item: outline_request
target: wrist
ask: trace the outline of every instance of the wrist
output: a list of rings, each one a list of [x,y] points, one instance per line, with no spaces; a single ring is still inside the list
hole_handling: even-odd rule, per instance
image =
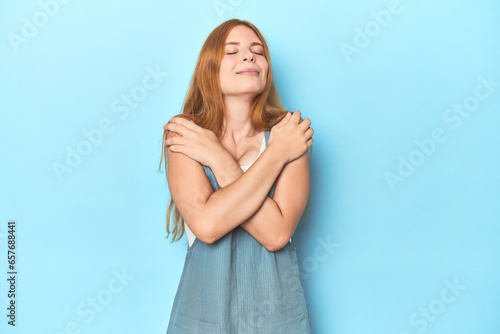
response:
[[[229,153],[230,152],[226,151],[223,147],[213,153],[211,156],[211,161],[209,161],[209,166],[212,170],[221,168],[223,166],[231,160],[228,159],[232,158]]]
[[[272,156],[276,163],[282,166],[282,167],[288,163],[287,159],[277,147],[272,145],[269,145],[266,149],[265,151],[269,151],[268,154],[268,155]]]
[[[230,154],[230,153],[224,150],[216,158],[214,157],[212,165],[209,166],[214,174],[220,186],[220,187],[224,187],[232,183],[240,177],[243,173],[242,169]]]

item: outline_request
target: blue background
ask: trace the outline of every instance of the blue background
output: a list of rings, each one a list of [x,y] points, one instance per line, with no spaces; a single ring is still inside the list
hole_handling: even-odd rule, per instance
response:
[[[2,158],[0,180],[0,266],[7,277],[7,221],[17,221],[17,327],[7,326],[7,280],[1,279],[1,333],[165,333],[185,257],[187,238],[173,244],[166,240],[165,215],[170,198],[164,172],[157,173],[162,145],[162,125],[180,110],[202,44],[212,29],[225,20],[234,17],[251,21],[262,31],[270,46],[276,84],[288,110],[300,110],[315,130],[311,170],[311,206],[305,227],[299,226],[292,241],[296,248],[314,333],[412,334],[417,333],[500,333],[500,287],[500,130],[500,4],[497,0],[469,1],[441,1],[417,0],[296,1],[230,0],[212,1],[78,1],[26,0],[0,3],[0,154]],[[58,176],[53,165],[66,165],[67,153],[79,147],[86,155],[74,160],[72,169]],[[135,95],[137,104],[129,108],[121,99],[124,94]],[[156,81],[147,78],[148,90],[141,87],[150,70],[159,73]],[[465,104],[469,111],[459,114],[455,108]],[[94,133],[94,144],[90,144],[84,133]]]

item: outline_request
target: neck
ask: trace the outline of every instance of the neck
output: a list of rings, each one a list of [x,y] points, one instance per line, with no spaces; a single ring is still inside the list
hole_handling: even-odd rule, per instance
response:
[[[260,132],[255,130],[251,123],[251,107],[255,97],[251,98],[247,98],[239,96],[224,96],[225,112],[223,122],[223,126],[226,130],[223,138],[234,143],[237,143],[247,138],[257,135]]]

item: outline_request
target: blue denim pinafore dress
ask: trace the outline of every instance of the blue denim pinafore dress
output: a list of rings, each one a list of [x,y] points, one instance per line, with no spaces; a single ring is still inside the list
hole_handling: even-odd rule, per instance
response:
[[[311,334],[309,318],[303,289],[300,279],[296,251],[289,241],[281,250],[270,252],[244,229],[239,226],[212,244],[207,244],[196,238],[193,243],[187,250],[184,266],[172,308],[167,334]],[[211,183],[214,191],[220,189],[213,173],[208,166],[204,166],[205,172]],[[268,195],[272,198],[275,187],[275,181]],[[267,148],[269,131],[265,132],[265,143]]]

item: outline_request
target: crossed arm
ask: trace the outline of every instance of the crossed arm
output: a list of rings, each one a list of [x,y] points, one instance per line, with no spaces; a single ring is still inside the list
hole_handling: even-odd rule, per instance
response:
[[[189,135],[191,145],[187,143],[187,137],[176,139],[180,135],[168,130],[167,137],[167,160],[168,164],[167,177],[171,195],[179,211],[193,233],[205,243],[215,242],[237,226],[241,226],[269,251],[278,250],[285,246],[293,234],[306,205],[310,184],[308,150],[293,160],[285,162],[279,148],[269,146],[244,174],[237,162],[225,149],[219,150],[219,143],[209,148],[204,146],[211,140],[207,137],[205,142]],[[221,188],[214,192],[203,170],[202,161],[207,166],[206,149],[217,149],[216,160],[211,159],[209,164]],[[197,128],[194,124],[184,122],[186,127],[171,127],[188,134],[187,127]],[[275,180],[276,184],[273,198],[266,196]],[[176,145],[176,142],[186,144]]]
[[[295,230],[307,203],[307,199],[309,195],[310,183],[308,149],[302,156],[284,165],[276,181],[275,191],[273,197],[266,196],[258,210],[248,219],[239,225],[270,251],[278,250],[285,246],[292,236]],[[219,184],[222,188],[234,182],[244,174],[237,162],[229,155],[219,161],[211,168]]]

